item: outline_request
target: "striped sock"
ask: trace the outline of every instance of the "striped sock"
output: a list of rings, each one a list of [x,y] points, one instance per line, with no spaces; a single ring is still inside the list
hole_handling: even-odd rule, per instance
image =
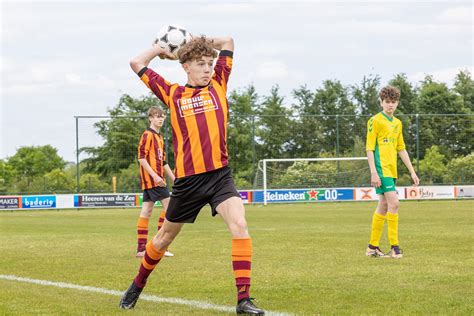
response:
[[[249,298],[251,268],[252,246],[252,241],[250,237],[246,238],[232,238],[232,259],[233,269],[235,277],[237,290],[237,300],[239,301],[245,298]]]
[[[137,250],[138,252],[143,251],[144,251],[147,243],[148,229],[149,219],[144,217],[139,217],[137,224],[137,244],[138,242]]]
[[[134,280],[136,286],[142,288],[146,285],[147,279],[156,266],[160,261],[163,256],[165,251],[160,251],[155,248],[151,241],[149,241],[146,246],[146,251],[141,263],[138,273]]]
[[[399,245],[398,234],[398,213],[393,214],[393,213],[388,212],[387,215],[388,230],[388,234],[389,242],[391,246],[397,246]]]
[[[382,234],[386,216],[381,215],[376,212],[373,215],[372,223],[372,227],[369,244],[372,246],[377,247],[379,246],[380,240]]]
[[[163,225],[165,217],[166,212],[165,209],[163,209],[160,214],[159,221],[158,219],[157,231],[161,231],[160,230]]]

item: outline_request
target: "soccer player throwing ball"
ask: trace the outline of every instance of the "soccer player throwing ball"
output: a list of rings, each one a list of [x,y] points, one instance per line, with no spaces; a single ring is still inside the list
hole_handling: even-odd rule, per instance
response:
[[[175,180],[164,223],[161,229],[153,239],[147,243],[144,257],[138,273],[121,300],[120,307],[124,309],[130,309],[134,307],[147,281],[148,277],[162,258],[166,250],[180,231],[184,223],[193,223],[203,206],[210,204],[213,216],[219,214],[228,227],[232,237],[232,263],[237,291],[237,313],[263,315],[264,311],[255,306],[249,296],[252,249],[252,241],[248,232],[243,203],[235,187],[228,164],[228,155],[226,143],[229,108],[226,96],[228,79],[231,72],[234,46],[233,38],[214,38],[196,37],[186,44],[179,50],[179,60],[187,76],[187,84],[183,86],[169,83],[161,76],[147,67],[152,59],[156,57],[174,59],[174,56],[156,44],[133,59],[130,63],[133,70],[152,91],[169,109],[173,135],[173,146],[175,161]],[[217,55],[216,49],[220,51],[214,68],[213,63]]]
[[[398,215],[399,201],[395,186],[397,175],[397,153],[409,171],[413,182],[416,187],[419,183],[419,179],[415,172],[405,147],[402,131],[402,125],[401,121],[393,116],[399,102],[400,96],[400,91],[396,88],[392,86],[382,88],[379,94],[381,104],[383,111],[370,118],[367,127],[367,134],[366,149],[371,175],[371,185],[376,188],[376,192],[379,196],[379,201],[372,220],[372,229],[366,255],[373,257],[383,257],[402,258],[402,253],[399,246],[398,233]],[[388,226],[388,238],[391,246],[391,250],[387,256],[379,249],[379,244],[385,220],[387,218]]]

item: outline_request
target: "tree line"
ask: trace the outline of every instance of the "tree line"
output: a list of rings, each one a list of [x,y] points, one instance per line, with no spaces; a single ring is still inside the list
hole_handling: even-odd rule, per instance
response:
[[[344,85],[338,80],[325,80],[316,90],[303,85],[292,90],[292,101],[288,101],[281,95],[278,85],[273,86],[267,95],[259,95],[253,85],[230,91],[228,97],[230,112],[228,135],[229,163],[238,187],[252,188],[256,185],[257,161],[267,158],[347,157],[365,156],[365,143],[366,123],[369,117],[381,111],[378,96],[382,81],[378,75],[368,75],[355,85]],[[408,151],[420,173],[423,183],[474,183],[474,156],[472,150],[474,95],[474,82],[468,70],[458,72],[451,88],[445,83],[438,82],[428,75],[416,86],[410,83],[405,74],[397,74],[388,83],[401,89],[401,99],[395,115],[402,120],[404,128],[403,132]],[[111,192],[111,177],[116,176],[119,192],[139,192],[138,163],[136,158],[138,139],[148,124],[146,113],[149,107],[161,103],[155,96],[149,95],[136,98],[123,94],[117,105],[107,111],[112,118],[102,120],[94,124],[97,134],[104,140],[101,146],[81,148],[80,174],[79,189],[84,192]],[[75,164],[65,162],[53,147],[48,145],[35,147],[22,147],[13,156],[0,161],[0,194],[26,193],[73,192],[77,189]],[[342,185],[343,177],[330,177],[338,172],[333,165],[324,164],[314,165],[298,164],[290,167],[284,166],[284,171],[275,181],[287,181],[287,185],[297,186],[302,177],[327,172],[327,185]],[[169,164],[174,167],[171,143],[171,128],[167,121],[162,131],[166,139]],[[401,173],[400,184],[409,184],[409,176]],[[367,185],[367,178],[360,177],[356,185]]]

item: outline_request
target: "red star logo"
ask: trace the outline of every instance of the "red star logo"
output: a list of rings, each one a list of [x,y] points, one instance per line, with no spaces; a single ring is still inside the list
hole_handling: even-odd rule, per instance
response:
[[[310,191],[308,191],[309,197],[311,199],[315,199],[317,200],[318,191],[312,190]]]

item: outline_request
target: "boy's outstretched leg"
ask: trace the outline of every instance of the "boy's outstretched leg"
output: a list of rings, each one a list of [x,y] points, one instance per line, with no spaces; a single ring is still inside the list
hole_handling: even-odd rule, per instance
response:
[[[181,229],[183,223],[172,223],[166,220],[165,221],[162,228],[158,234],[150,241],[146,244],[146,250],[139,269],[138,273],[127,290],[124,294],[120,302],[119,307],[123,309],[133,309],[142,291],[146,284],[148,278],[162,258],[168,246],[169,246]]]

